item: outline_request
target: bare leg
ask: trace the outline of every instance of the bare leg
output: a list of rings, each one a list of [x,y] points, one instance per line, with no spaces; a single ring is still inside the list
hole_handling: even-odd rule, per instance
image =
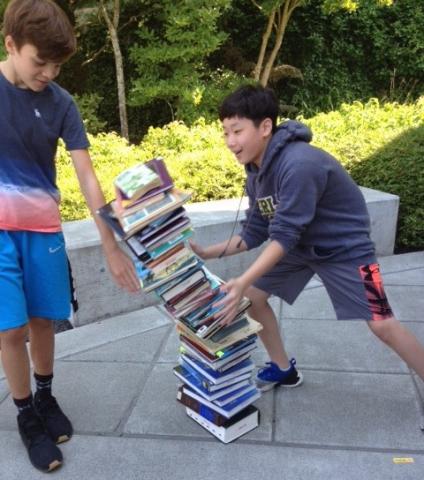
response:
[[[418,374],[424,382],[424,347],[412,333],[394,317],[390,317],[392,318],[380,321],[369,321],[368,325],[372,332],[379,338],[396,352],[407,364],[411,368]]]
[[[259,334],[264,345],[272,362],[276,363],[280,369],[287,369],[289,366],[289,361],[283,345],[277,319],[273,311],[268,302],[269,294],[255,287],[251,287],[246,291],[246,296],[251,300],[252,304],[248,312],[251,317],[263,325],[263,329]]]
[[[53,373],[54,351],[54,328],[53,321],[40,318],[31,318],[29,324],[30,330],[30,350],[35,372],[40,375],[49,375]]]
[[[9,386],[12,397],[16,399],[22,399],[26,398],[31,394],[30,377],[30,363],[26,345],[26,341],[28,330],[27,325],[19,328],[9,330],[0,333],[1,345],[1,357],[2,363]]]

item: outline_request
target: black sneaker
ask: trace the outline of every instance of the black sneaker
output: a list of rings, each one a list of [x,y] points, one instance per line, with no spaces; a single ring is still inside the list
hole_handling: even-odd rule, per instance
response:
[[[23,442],[27,449],[30,461],[34,467],[44,472],[49,472],[58,468],[62,465],[63,458],[62,453],[47,433],[40,419],[32,409],[29,412],[20,413],[17,418],[19,432]]]
[[[73,433],[73,428],[71,422],[61,409],[58,404],[55,397],[51,395],[44,396],[36,392],[34,399],[34,407],[51,439],[57,443],[67,442],[71,437]]]

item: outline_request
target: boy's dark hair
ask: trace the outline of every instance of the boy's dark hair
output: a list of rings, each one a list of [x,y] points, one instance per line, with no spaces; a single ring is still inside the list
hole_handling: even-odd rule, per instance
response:
[[[226,118],[231,118],[237,116],[241,118],[247,118],[253,121],[256,127],[266,118],[271,118],[274,132],[276,128],[279,107],[277,98],[273,90],[259,85],[245,85],[240,87],[224,99],[219,109],[219,117],[222,122]]]
[[[37,48],[39,57],[44,60],[62,63],[75,53],[76,49],[76,40],[74,31],[69,19],[61,8],[51,0],[11,0],[8,5],[4,14],[3,31],[4,36],[10,35],[19,50],[26,44],[30,44]]]

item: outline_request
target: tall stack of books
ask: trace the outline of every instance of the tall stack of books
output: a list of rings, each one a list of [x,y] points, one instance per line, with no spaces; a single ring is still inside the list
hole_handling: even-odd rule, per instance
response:
[[[115,180],[116,199],[99,209],[98,214],[126,243],[134,254],[136,270],[144,292],[154,291],[161,301],[161,309],[175,322],[180,341],[180,352],[179,363],[174,369],[174,374],[184,383],[178,388],[177,398],[185,407],[188,415],[226,444],[259,425],[259,411],[251,404],[261,396],[251,379],[254,365],[249,357],[256,346],[257,334],[261,327],[245,313],[251,303],[246,299],[241,300],[236,317],[230,325],[222,325],[221,306],[215,305],[226,295],[219,289],[223,282],[206,268],[201,259],[194,254],[187,242],[194,232],[183,205],[191,196],[176,189],[162,159],[156,158],[144,164],[139,164],[124,171]]]

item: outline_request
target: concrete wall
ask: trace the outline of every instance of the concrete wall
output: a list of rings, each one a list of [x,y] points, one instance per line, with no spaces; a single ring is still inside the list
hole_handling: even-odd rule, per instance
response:
[[[157,300],[154,293],[147,294],[141,293],[131,295],[119,289],[113,282],[102,254],[98,232],[92,219],[65,223],[64,230],[68,252],[72,266],[80,308],[72,322],[78,326],[155,304]],[[188,204],[186,208],[195,230],[195,241],[205,245],[228,239],[232,232],[235,219],[240,200],[223,200],[219,201]],[[365,188],[362,189],[371,218],[371,236],[376,246],[377,254],[381,256],[393,254],[399,201],[397,196]],[[257,256],[259,249],[218,260],[212,260],[207,264],[211,271],[225,279],[239,275]],[[238,221],[243,218],[247,203],[245,198],[242,203]],[[235,233],[239,231],[238,223],[235,228]]]

